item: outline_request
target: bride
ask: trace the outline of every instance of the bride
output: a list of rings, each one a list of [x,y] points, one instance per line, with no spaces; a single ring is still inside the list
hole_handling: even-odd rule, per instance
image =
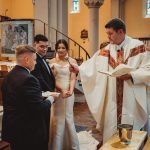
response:
[[[61,94],[58,101],[54,104],[54,113],[53,126],[51,129],[52,134],[53,134],[51,138],[51,146],[50,150],[79,150],[79,143],[77,135],[75,128],[73,116],[74,95],[74,88],[76,80],[76,74],[74,73],[70,73],[69,69],[69,65],[70,65],[66,59],[65,59],[68,54],[68,46],[67,42],[63,39],[59,40],[58,40],[55,46],[56,52],[56,57],[50,60],[50,65],[53,71],[56,81],[56,91],[61,93]],[[68,58],[70,63],[77,64],[75,60],[73,58],[69,57]]]

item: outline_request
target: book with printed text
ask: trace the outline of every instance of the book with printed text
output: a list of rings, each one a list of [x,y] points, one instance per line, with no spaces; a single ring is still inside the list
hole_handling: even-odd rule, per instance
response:
[[[110,71],[105,71],[103,70],[97,72],[104,74],[108,76],[117,77],[130,73],[130,72],[135,70],[135,68],[129,66],[124,64],[121,64],[119,65],[113,70],[109,72]]]

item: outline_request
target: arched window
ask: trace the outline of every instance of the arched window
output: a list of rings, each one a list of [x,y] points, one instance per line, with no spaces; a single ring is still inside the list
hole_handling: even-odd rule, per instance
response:
[[[72,7],[71,12],[72,13],[79,13],[79,8],[80,10],[79,5],[79,0],[70,0],[72,1],[71,5],[72,5],[71,9]]]
[[[145,13],[144,14],[145,18],[150,18],[150,0],[145,0],[144,3],[144,11]]]
[[[147,15],[150,15],[150,0],[147,0],[147,9],[146,7],[147,11]]]

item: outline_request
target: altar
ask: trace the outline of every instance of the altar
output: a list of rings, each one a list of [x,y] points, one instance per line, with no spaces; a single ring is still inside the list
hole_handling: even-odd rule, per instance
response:
[[[119,136],[116,134],[111,137],[99,150],[121,150],[119,149],[124,150],[136,150],[143,149],[144,143],[147,137],[147,132],[145,131],[141,131],[133,130],[132,135],[131,143],[128,145],[121,144],[120,141]]]

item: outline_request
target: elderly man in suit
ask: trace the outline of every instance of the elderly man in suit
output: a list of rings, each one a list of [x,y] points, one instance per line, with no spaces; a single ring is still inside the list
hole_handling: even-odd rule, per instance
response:
[[[4,111],[2,123],[2,139],[10,143],[12,150],[48,150],[48,141],[47,118],[47,114],[49,114],[51,105],[55,99],[56,95],[52,95],[55,97],[50,96],[43,101],[39,80],[29,73],[33,70],[36,63],[36,53],[35,49],[27,45],[23,45],[16,48],[16,58],[17,64],[9,73],[4,80],[2,86],[2,94]]]

